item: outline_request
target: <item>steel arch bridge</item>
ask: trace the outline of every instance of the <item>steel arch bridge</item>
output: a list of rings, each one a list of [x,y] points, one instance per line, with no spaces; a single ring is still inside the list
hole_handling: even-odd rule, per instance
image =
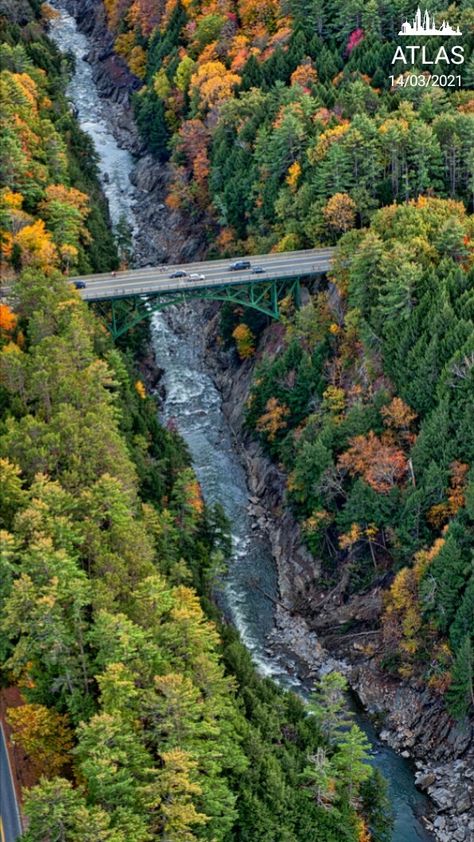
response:
[[[112,296],[90,299],[105,319],[109,330],[114,339],[118,338],[143,320],[152,317],[154,313],[162,311],[174,305],[184,303],[194,299],[225,302],[246,308],[251,308],[275,320],[280,320],[280,303],[282,299],[291,296],[297,309],[301,300],[301,282],[299,277],[292,278],[256,280],[217,284],[210,286],[194,286],[187,289],[162,290],[121,294],[117,292]]]
[[[146,318],[173,305],[196,299],[227,302],[244,308],[251,308],[273,319],[280,319],[282,298],[292,297],[296,307],[300,306],[301,281],[313,279],[330,271],[333,265],[335,249],[330,246],[296,251],[252,256],[252,265],[248,258],[235,260],[230,267],[228,259],[222,258],[163,266],[152,266],[71,277],[69,281],[84,302],[95,305],[104,317],[115,340]],[[0,297],[9,298],[14,292],[9,286],[0,288]]]

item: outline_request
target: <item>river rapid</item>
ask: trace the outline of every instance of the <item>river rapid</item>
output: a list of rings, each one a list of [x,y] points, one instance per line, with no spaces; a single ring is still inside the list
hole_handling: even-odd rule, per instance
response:
[[[299,674],[298,661],[286,649],[278,651],[268,637],[274,628],[274,600],[279,597],[276,568],[268,540],[259,532],[255,521],[248,512],[249,496],[245,471],[241,463],[222,409],[221,397],[206,363],[202,334],[197,311],[184,305],[171,321],[160,315],[154,315],[152,323],[152,342],[157,365],[165,371],[161,382],[165,394],[161,414],[163,422],[172,420],[187,443],[206,503],[221,503],[231,524],[233,555],[220,597],[224,611],[239,631],[241,638],[251,653],[256,667],[262,675],[270,676],[281,686],[306,696],[309,689]],[[51,37],[62,51],[70,53],[75,57],[75,71],[68,88],[68,95],[76,110],[81,127],[94,141],[99,158],[100,177],[109,205],[112,222],[116,226],[121,216],[125,216],[133,233],[139,231],[139,194],[130,179],[135,162],[131,154],[118,146],[93,80],[92,69],[85,59],[90,47],[87,37],[78,30],[74,19],[64,8],[61,0],[52,0],[60,15],[51,25]],[[412,765],[379,741],[367,717],[359,713],[358,722],[367,732],[373,747],[373,762],[388,779],[395,820],[393,842],[428,842],[434,838],[424,828],[420,816],[428,810],[428,801],[415,787]]]

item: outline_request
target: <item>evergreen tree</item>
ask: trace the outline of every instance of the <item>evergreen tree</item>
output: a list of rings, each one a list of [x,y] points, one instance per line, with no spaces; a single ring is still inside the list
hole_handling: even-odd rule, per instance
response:
[[[166,122],[164,105],[162,100],[158,97],[154,91],[135,97],[134,101],[136,121],[140,132],[145,141],[158,160],[164,162],[168,160],[169,156],[169,150],[168,146],[169,138],[169,133]]]
[[[467,714],[474,704],[474,654],[470,636],[466,635],[455,658],[452,670],[452,680],[447,695],[449,708],[451,712],[455,717],[462,718]]]
[[[350,729],[338,743],[337,751],[334,757],[334,766],[343,773],[344,782],[343,786],[347,787],[348,796],[351,803],[358,799],[361,784],[371,777],[372,771],[368,764],[370,744],[366,736],[357,725],[352,725]]]
[[[351,716],[347,709],[347,680],[339,672],[329,672],[321,677],[313,692],[309,706],[309,711],[315,718],[322,732],[331,745],[339,744],[342,732],[346,730],[351,720]]]

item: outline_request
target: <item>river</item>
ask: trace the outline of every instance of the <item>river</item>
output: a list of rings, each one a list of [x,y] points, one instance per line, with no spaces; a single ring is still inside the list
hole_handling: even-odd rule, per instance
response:
[[[195,311],[183,306],[178,330],[173,329],[161,315],[154,315],[152,326],[153,345],[157,363],[164,371],[163,382],[166,394],[161,420],[173,420],[188,445],[206,502],[222,504],[231,524],[233,543],[233,556],[222,595],[226,611],[237,628],[260,673],[272,677],[279,685],[305,696],[308,690],[298,676],[298,665],[286,652],[276,653],[267,638],[274,626],[274,604],[262,592],[278,597],[278,586],[275,565],[268,542],[257,530],[247,511],[249,496],[245,473],[233,444],[231,434],[222,411],[220,395],[207,368],[201,334]],[[69,97],[76,107],[80,126],[93,138],[99,157],[99,170],[104,191],[108,199],[113,225],[125,214],[132,231],[138,230],[134,207],[139,198],[130,180],[134,159],[127,151],[120,149],[107,123],[107,117],[94,83],[91,68],[84,58],[89,50],[88,38],[78,31],[74,20],[63,7],[60,0],[53,0],[52,4],[59,12],[59,18],[52,23],[51,36],[58,46],[75,57],[75,72],[68,89]],[[373,762],[388,779],[395,818],[393,842],[428,842],[434,838],[424,828],[419,818],[428,808],[427,799],[415,788],[412,765],[379,741],[368,719],[360,714],[358,721],[370,737],[373,748]]]

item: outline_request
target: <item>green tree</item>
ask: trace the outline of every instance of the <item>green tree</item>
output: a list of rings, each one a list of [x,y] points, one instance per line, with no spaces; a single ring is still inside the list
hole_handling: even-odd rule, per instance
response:
[[[332,745],[338,744],[342,731],[346,730],[351,720],[351,715],[347,708],[347,681],[343,675],[334,671],[324,674],[314,688],[308,708],[311,714],[315,719],[327,741]]]
[[[25,812],[28,818],[28,829],[24,835],[25,842],[43,842],[47,838],[75,842],[126,842],[126,837],[120,829],[111,827],[109,813],[95,806],[89,807],[83,794],[72,786],[71,782],[61,778],[56,778],[50,781],[44,779],[28,793],[25,804]],[[141,836],[141,842],[151,837]]]
[[[447,695],[448,705],[451,712],[456,718],[464,718],[474,704],[474,654],[470,636],[467,634],[462,642],[454,662],[452,670],[452,680]]]
[[[350,803],[356,802],[360,791],[360,785],[372,776],[372,768],[368,765],[370,745],[367,737],[357,725],[353,725],[342,737],[338,743],[336,753],[334,757],[334,765],[341,775],[340,785],[347,790]]]
[[[86,723],[82,723],[78,730],[79,743],[75,750],[81,772],[87,782],[90,799],[111,814],[120,807],[140,816],[144,814],[144,788],[153,778],[153,762],[134,727],[119,714],[100,713],[95,715]]]

